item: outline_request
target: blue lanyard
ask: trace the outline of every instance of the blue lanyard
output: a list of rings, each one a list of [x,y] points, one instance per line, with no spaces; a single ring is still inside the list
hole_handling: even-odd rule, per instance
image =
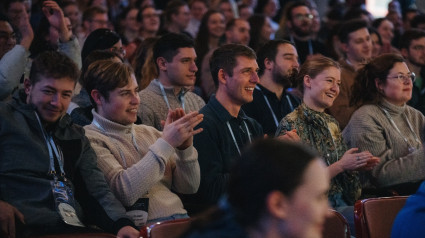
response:
[[[309,55],[313,55],[314,54],[313,49],[312,43],[310,38],[308,41],[308,45]],[[294,40],[292,33],[290,36],[290,41],[294,43],[295,48],[296,48],[296,44]]]
[[[161,82],[157,79],[157,81],[161,90],[161,92],[163,96],[165,102],[166,102],[168,109],[171,109],[166,93],[164,88]],[[183,92],[181,91],[179,94],[179,99],[181,102],[183,110],[185,110],[185,100]]]
[[[257,85],[254,87],[261,92],[268,107],[271,113],[275,123],[276,127],[278,127],[279,123],[275,114],[270,104],[268,99],[264,93],[262,92],[261,88]],[[289,104],[290,110],[293,111],[294,109],[294,108],[289,96],[287,95],[286,94],[286,98]]]
[[[57,159],[61,174],[60,176],[66,181],[65,174],[63,166],[64,157],[62,152],[58,146],[55,143],[52,136],[47,133],[42,125],[41,121],[37,113],[35,112],[36,117],[38,121],[40,127],[48,149],[50,162],[50,167],[49,174],[54,176],[55,180],[57,180],[57,178],[54,163],[54,158],[53,151]]]
[[[226,123],[230,132],[234,143],[236,148],[237,148],[239,155],[241,155],[241,152],[236,140],[234,134],[230,125],[229,121],[226,122]],[[243,123],[247,131],[249,141],[251,144],[251,134],[249,130],[245,121],[243,121]]]

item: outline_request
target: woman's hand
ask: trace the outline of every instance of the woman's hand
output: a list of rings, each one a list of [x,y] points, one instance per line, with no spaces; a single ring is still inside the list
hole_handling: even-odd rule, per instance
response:
[[[358,170],[364,168],[372,166],[372,169],[379,161],[376,163],[375,157],[369,152],[368,151],[364,151],[359,153],[355,153],[358,151],[358,148],[353,148],[348,150],[347,150],[338,162],[343,170],[344,171],[349,171]]]

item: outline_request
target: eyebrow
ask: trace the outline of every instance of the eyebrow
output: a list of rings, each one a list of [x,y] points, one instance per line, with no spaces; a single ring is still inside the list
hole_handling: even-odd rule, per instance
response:
[[[42,88],[47,89],[48,89],[58,92],[56,91],[60,91],[58,90],[54,87],[47,85]],[[68,92],[72,93],[74,91],[72,90],[65,90],[62,92]]]

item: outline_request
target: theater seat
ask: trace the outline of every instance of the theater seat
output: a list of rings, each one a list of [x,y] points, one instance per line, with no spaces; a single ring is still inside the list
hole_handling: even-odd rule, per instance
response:
[[[189,218],[185,219],[180,219],[167,221],[163,222],[159,222],[143,228],[141,230],[141,237],[146,238],[177,238],[184,234],[189,228],[191,224],[191,220],[192,219]]]
[[[84,237],[91,238],[116,238],[116,236],[112,234],[104,233],[79,233],[77,234],[67,234],[53,235],[37,236],[33,236],[30,238],[86,238]]]
[[[347,220],[338,212],[332,209],[329,209],[329,214],[326,220],[323,232],[323,236],[321,237],[328,238],[350,238],[350,233]]]
[[[356,230],[356,238],[385,238],[390,237],[393,223],[397,214],[402,208],[407,200],[408,196],[395,196],[393,197],[388,197],[372,198],[361,200],[359,200],[355,203],[354,214]]]

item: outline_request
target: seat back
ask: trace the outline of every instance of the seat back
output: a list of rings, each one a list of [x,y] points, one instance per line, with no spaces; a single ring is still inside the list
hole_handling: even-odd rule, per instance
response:
[[[398,213],[402,208],[407,200],[408,196],[395,196],[393,197],[389,197],[371,198],[362,200],[358,200],[355,204],[354,213],[355,218],[356,234],[357,238],[382,238],[390,237],[393,223]]]
[[[350,233],[347,220],[338,212],[332,209],[329,209],[328,217],[327,218],[325,222],[323,233],[322,237],[327,238],[350,238]]]
[[[160,222],[150,225],[147,230],[147,237],[150,238],[177,238],[184,234],[190,227],[191,223],[191,219],[189,218],[187,219],[181,219],[173,220],[162,222]]]

